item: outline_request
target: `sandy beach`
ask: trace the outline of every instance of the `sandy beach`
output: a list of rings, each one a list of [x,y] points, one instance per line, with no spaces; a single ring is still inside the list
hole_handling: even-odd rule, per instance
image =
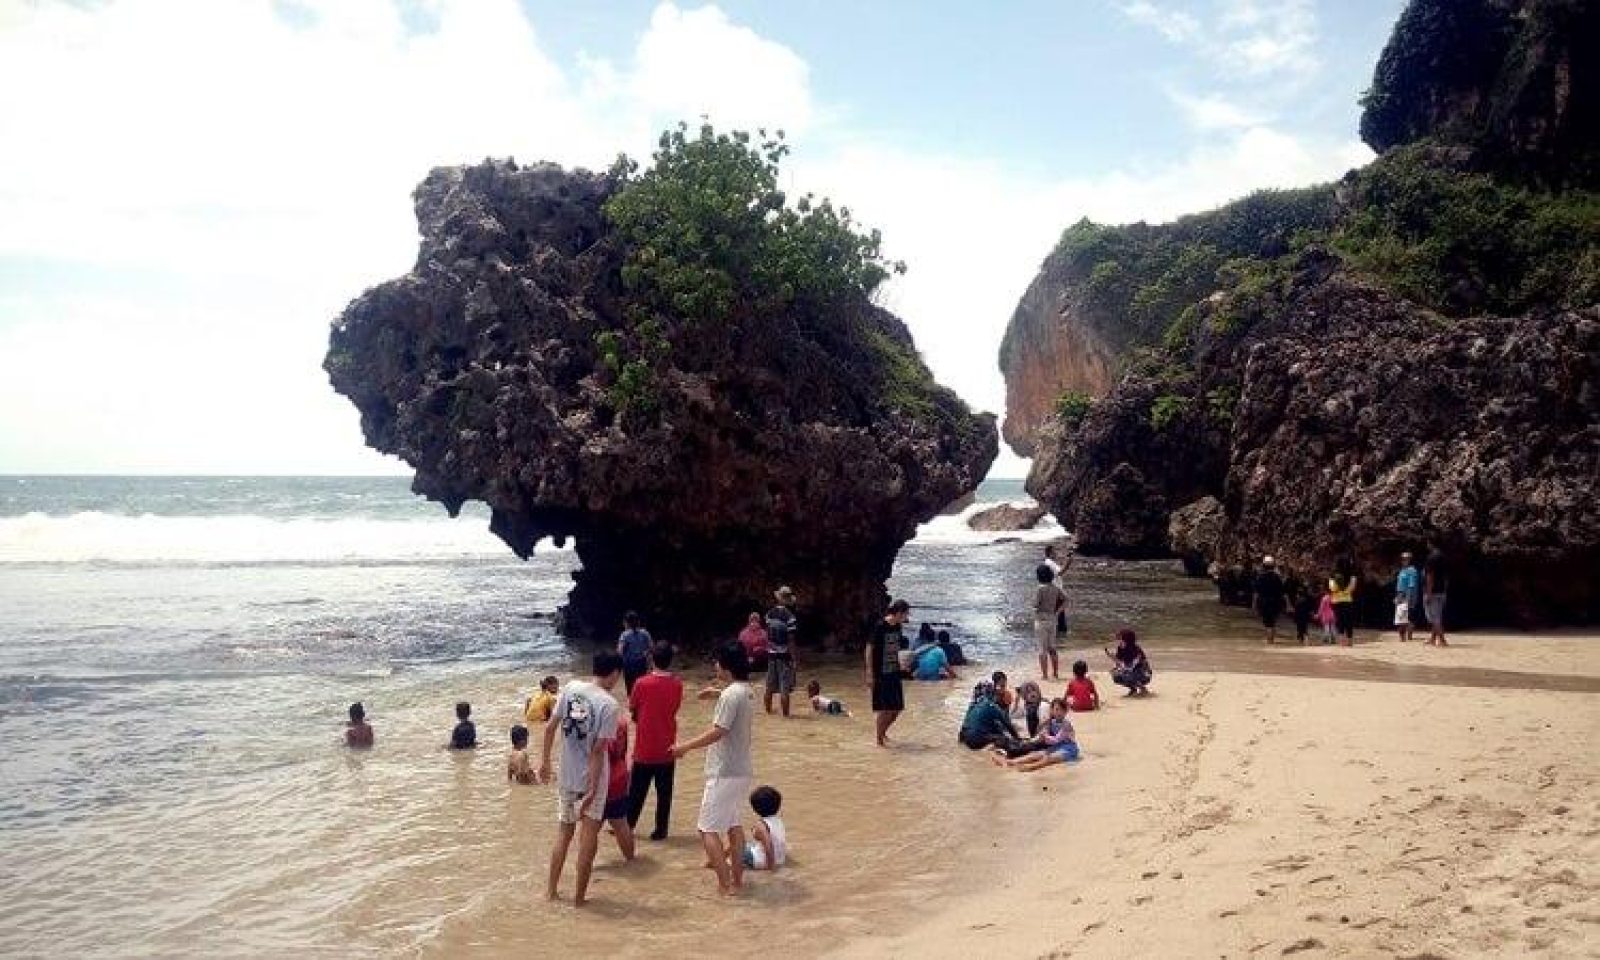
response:
[[[1600,694],[1585,692],[1163,671],[1158,661],[1154,696],[1127,701],[1114,691],[1102,713],[1075,716],[1086,759],[1072,769],[994,777],[1005,806],[1036,824],[1033,841],[1017,851],[1014,870],[962,877],[959,896],[919,912],[915,928],[899,936],[858,939],[837,956],[981,956],[990,951],[1045,957],[1401,956],[1415,958],[1600,956],[1600,809],[1593,798],[1600,764]],[[1273,651],[1274,655],[1497,670],[1559,670],[1569,676],[1600,678],[1600,638],[1463,634],[1448,651],[1384,640],[1346,649],[1314,648]]]

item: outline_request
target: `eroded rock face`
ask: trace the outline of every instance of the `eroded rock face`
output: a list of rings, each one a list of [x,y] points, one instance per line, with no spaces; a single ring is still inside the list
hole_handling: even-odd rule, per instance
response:
[[[624,302],[619,270],[624,252],[608,231],[600,205],[617,185],[604,175],[492,162],[433,171],[415,192],[422,246],[412,272],[371,289],[351,303],[335,324],[325,366],[335,388],[358,406],[369,445],[405,459],[416,471],[413,489],[455,511],[470,498],[492,509],[491,530],[524,558],[542,538],[574,539],[582,564],[566,612],[568,633],[609,638],[624,610],[638,609],[662,637],[699,644],[734,634],[750,610],[766,608],[777,585],[793,586],[807,634],[852,637],[881,609],[894,556],[920,524],[978,484],[998,451],[993,417],[973,414],[948,391],[934,387],[919,409],[905,410],[887,394],[883,349],[896,348],[926,376],[900,320],[862,300],[809,335],[725,330],[695,333],[714,342],[679,343],[659,375],[659,413],[630,421],[613,407],[594,336],[617,324]],[[788,332],[804,325],[792,318],[772,318]]]
[[[987,532],[1007,532],[1033,529],[1048,512],[1044,506],[1019,507],[1009,504],[1001,504],[976,513],[966,521],[972,530]]]
[[[1168,539],[1171,550],[1183,561],[1186,572],[1192,576],[1204,575],[1212,561],[1219,558],[1225,518],[1222,504],[1217,498],[1207,495],[1172,512],[1168,524]]]

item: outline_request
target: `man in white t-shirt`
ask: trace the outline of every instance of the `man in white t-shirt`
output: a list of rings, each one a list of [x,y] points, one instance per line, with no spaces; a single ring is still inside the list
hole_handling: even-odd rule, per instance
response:
[[[568,683],[561,691],[544,731],[538,779],[542,784],[551,782],[551,751],[557,734],[562,737],[561,761],[557,783],[558,833],[550,861],[546,899],[556,900],[558,884],[573,837],[579,836],[574,905],[584,906],[606,805],[609,774],[608,748],[615,737],[620,709],[610,692],[622,675],[622,659],[616,652],[602,651],[593,656],[593,681],[577,680]]]
[[[720,894],[733,895],[743,888],[745,834],[741,823],[753,776],[751,741],[754,695],[748,683],[749,665],[745,650],[734,644],[716,653],[717,674],[722,689],[710,688],[700,694],[701,699],[717,698],[711,727],[691,740],[672,746],[675,760],[694,750],[709,746],[705,770],[705,786],[697,825],[710,865],[716,872]]]

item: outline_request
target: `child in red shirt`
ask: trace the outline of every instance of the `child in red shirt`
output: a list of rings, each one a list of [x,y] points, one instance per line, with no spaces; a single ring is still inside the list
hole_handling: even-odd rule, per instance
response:
[[[1072,669],[1073,677],[1066,685],[1066,697],[1073,711],[1084,712],[1098,709],[1100,704],[1098,692],[1092,680],[1088,676],[1088,666],[1084,660],[1074,662]]]
[[[617,718],[615,738],[610,742],[608,754],[609,775],[603,819],[610,825],[625,860],[631,861],[635,854],[635,840],[632,828],[628,820],[630,771],[628,761],[628,716],[623,712]]]

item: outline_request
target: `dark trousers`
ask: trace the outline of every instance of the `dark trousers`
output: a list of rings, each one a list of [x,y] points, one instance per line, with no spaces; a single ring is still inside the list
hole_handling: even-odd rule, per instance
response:
[[[1353,603],[1334,603],[1333,608],[1335,615],[1338,632],[1349,638],[1353,638],[1355,626],[1355,612]]]
[[[675,762],[657,763],[634,762],[629,787],[628,821],[631,826],[636,826],[641,816],[652,782],[655,787],[657,799],[654,836],[663,837],[667,834],[671,808],[675,769]]]

